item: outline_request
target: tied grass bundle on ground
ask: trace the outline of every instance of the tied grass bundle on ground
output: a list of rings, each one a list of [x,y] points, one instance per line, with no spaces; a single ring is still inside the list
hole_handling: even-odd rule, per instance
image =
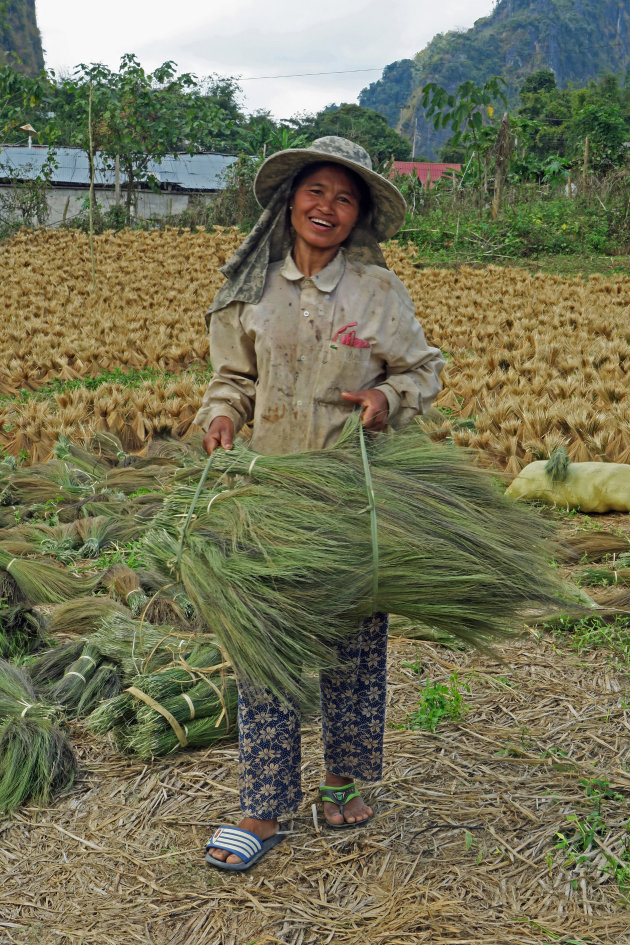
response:
[[[111,463],[93,452],[87,450],[72,442],[64,434],[60,434],[54,449],[54,454],[57,458],[66,462],[68,466],[83,471],[92,479],[99,480],[105,476],[111,467]]]
[[[55,704],[67,717],[80,718],[90,714],[101,702],[119,694],[122,688],[121,670],[112,662],[108,660],[88,641],[78,640],[58,646],[46,651],[29,663],[27,667],[30,678],[47,701]]]
[[[360,619],[377,610],[397,614],[473,644],[485,646],[525,622],[526,611],[573,609],[548,562],[545,540],[551,530],[539,514],[505,498],[489,474],[479,469],[455,448],[434,443],[415,425],[397,434],[368,439],[369,469],[361,458],[359,420],[352,418],[334,448],[279,457],[254,454],[243,447],[215,454],[209,488],[200,495],[180,547],[182,526],[194,496],[191,485],[177,485],[143,544],[148,564],[173,580],[181,579],[199,615],[221,643],[238,673],[284,697],[300,698],[302,673],[332,666],[330,643],[356,632]],[[232,489],[217,474],[228,472],[242,477]]]
[[[92,711],[101,701],[119,693],[121,688],[121,682],[115,667],[110,663],[105,662],[99,651],[88,642],[78,657],[66,670],[62,678],[45,691],[50,701],[62,707],[65,713],[72,717],[79,717]]]
[[[136,572],[125,564],[115,564],[110,567],[102,577],[101,581],[111,594],[124,603],[131,611],[134,616],[139,615],[148,604],[148,598],[142,589]]]
[[[23,605],[9,606],[0,599],[0,658],[15,660],[23,657],[33,652],[43,645],[45,640],[45,621],[43,617],[31,608]]]
[[[141,674],[132,679],[127,689],[117,697],[102,703],[88,718],[89,729],[98,734],[113,730],[117,746],[145,758],[164,755],[184,748],[206,747],[218,740],[235,735],[237,725],[237,690],[235,681],[218,648],[212,644],[200,643],[189,654],[157,671]]]
[[[150,599],[144,611],[144,618],[153,624],[162,625],[167,625],[177,628],[182,628],[187,631],[192,629],[190,621],[187,616],[184,608],[174,600],[168,597],[155,594]]]
[[[25,602],[25,597],[12,576],[5,571],[0,570],[0,597],[7,606],[15,606]]]
[[[120,603],[109,596],[99,595],[93,595],[78,598],[56,606],[50,614],[49,631],[53,636],[58,633],[75,634],[84,634],[96,630],[100,625],[103,619],[114,613],[128,613],[127,609]]]
[[[43,505],[51,500],[60,503],[78,501],[89,496],[94,490],[94,479],[81,469],[72,467],[63,461],[56,459],[34,466],[17,468],[5,476],[2,481],[3,488],[0,500],[4,505],[18,503],[29,506]]]
[[[33,604],[42,604],[59,603],[92,592],[101,578],[97,577],[82,577],[53,562],[17,557],[0,547],[0,568],[9,573],[16,583],[27,601]]]
[[[174,633],[172,628],[167,626],[154,626],[144,621],[134,620],[128,610],[116,604],[115,609],[101,610],[98,628],[86,638],[76,640],[48,649],[33,659],[28,666],[30,676],[40,690],[62,692],[70,681],[64,678],[70,669],[77,670],[88,681],[104,663],[115,665],[121,682],[126,681],[141,673],[152,672],[181,659],[192,652],[204,641],[204,637],[189,633]],[[78,667],[71,665],[85,657],[86,653],[92,658]],[[82,612],[87,601],[81,601]]]
[[[79,557],[86,558],[96,558],[105,549],[112,546],[116,542],[123,544],[139,538],[141,534],[141,528],[130,515],[121,517],[108,515],[95,516],[77,519],[74,524],[78,537],[82,543],[78,552]]]
[[[24,555],[33,554],[54,556],[64,564],[73,563],[78,556],[77,548],[79,541],[74,523],[51,526],[43,523],[31,523],[27,522],[5,530],[0,537],[3,549],[15,555]]]
[[[625,553],[629,553],[630,543],[626,537],[609,532],[598,531],[586,534],[569,535],[564,538],[562,544],[556,551],[556,559],[567,562],[577,562],[582,560],[595,561],[600,560],[609,555],[619,555],[619,561]]]
[[[0,659],[0,811],[9,814],[28,801],[45,804],[56,794],[71,784],[75,775],[76,765],[74,754],[65,736],[58,726],[58,709],[39,702],[29,678],[16,667]]]
[[[92,711],[97,700],[96,678],[104,685],[102,700],[119,691],[123,682],[142,672],[151,672],[187,655],[198,646],[199,638],[192,634],[175,634],[170,626],[156,627],[143,621],[135,621],[127,609],[111,600],[108,607],[101,606],[108,600],[94,597],[93,602],[98,617],[98,627],[86,638],[71,641],[45,651],[30,662],[28,669],[31,678],[50,700],[73,710],[81,703],[84,709],[87,701],[93,702],[86,711]],[[78,602],[80,623],[85,626],[85,609],[89,602],[87,597]],[[58,609],[67,613],[73,609],[69,605],[61,605]],[[116,667],[117,683],[111,678],[111,667]],[[99,672],[104,665],[108,672]]]
[[[186,633],[168,626],[155,626],[143,620],[135,620],[127,613],[116,612],[104,619],[96,632],[90,635],[89,641],[101,654],[116,663],[121,669],[122,676],[126,680],[143,673],[150,673],[187,657],[204,641],[204,636],[192,633]]]

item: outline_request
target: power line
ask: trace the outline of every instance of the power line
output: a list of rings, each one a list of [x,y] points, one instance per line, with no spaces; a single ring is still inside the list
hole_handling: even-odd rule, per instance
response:
[[[344,70],[338,70],[326,72],[316,72],[293,74],[273,75],[250,77],[241,77],[237,80],[240,82],[266,79],[276,79],[298,77],[306,77],[343,74],[361,73],[373,71],[383,71],[383,67],[375,67],[375,68]]]

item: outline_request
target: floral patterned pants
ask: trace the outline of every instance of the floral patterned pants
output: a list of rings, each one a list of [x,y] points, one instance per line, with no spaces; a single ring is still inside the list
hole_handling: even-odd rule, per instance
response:
[[[320,677],[325,769],[331,773],[371,781],[379,780],[382,772],[383,740],[385,717],[388,614],[376,613],[364,621],[358,634],[337,647],[340,666]],[[301,780],[300,709],[258,689],[254,693],[239,682],[239,784],[243,815],[263,819],[270,819],[295,812],[302,799]]]

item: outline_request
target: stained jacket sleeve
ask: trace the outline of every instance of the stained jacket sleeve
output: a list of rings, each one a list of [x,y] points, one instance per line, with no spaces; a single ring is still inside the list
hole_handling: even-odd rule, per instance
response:
[[[388,272],[391,287],[384,305],[384,317],[378,341],[386,367],[386,379],[376,386],[387,398],[389,407],[388,424],[396,430],[408,424],[415,416],[426,412],[441,389],[440,374],[446,362],[439,349],[428,345],[422,327],[415,316],[414,305],[405,288],[395,274]]]
[[[210,319],[210,359],[214,373],[202,400],[202,404],[193,421],[207,431],[215,417],[225,416],[232,420],[236,432],[253,418],[257,370],[256,355],[253,342],[245,332],[241,319],[243,303],[234,302],[213,313]]]

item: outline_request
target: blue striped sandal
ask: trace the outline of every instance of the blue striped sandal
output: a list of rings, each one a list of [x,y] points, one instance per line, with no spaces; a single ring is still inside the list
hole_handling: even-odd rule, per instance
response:
[[[262,858],[272,848],[283,841],[285,837],[284,832],[279,832],[262,842],[254,833],[237,827],[223,826],[216,830],[206,845],[206,862],[219,869],[230,871],[246,871]],[[241,858],[242,863],[230,863],[213,858],[208,851],[212,848],[222,849]]]
[[[344,808],[349,802],[360,795],[354,782],[352,782],[341,787],[333,787],[323,784],[319,786],[320,798],[323,803],[331,803],[339,807],[339,812],[343,816]],[[363,827],[369,822],[373,815],[361,820],[352,822],[344,821],[338,824],[330,822],[326,817],[325,822],[330,829],[345,829]]]

